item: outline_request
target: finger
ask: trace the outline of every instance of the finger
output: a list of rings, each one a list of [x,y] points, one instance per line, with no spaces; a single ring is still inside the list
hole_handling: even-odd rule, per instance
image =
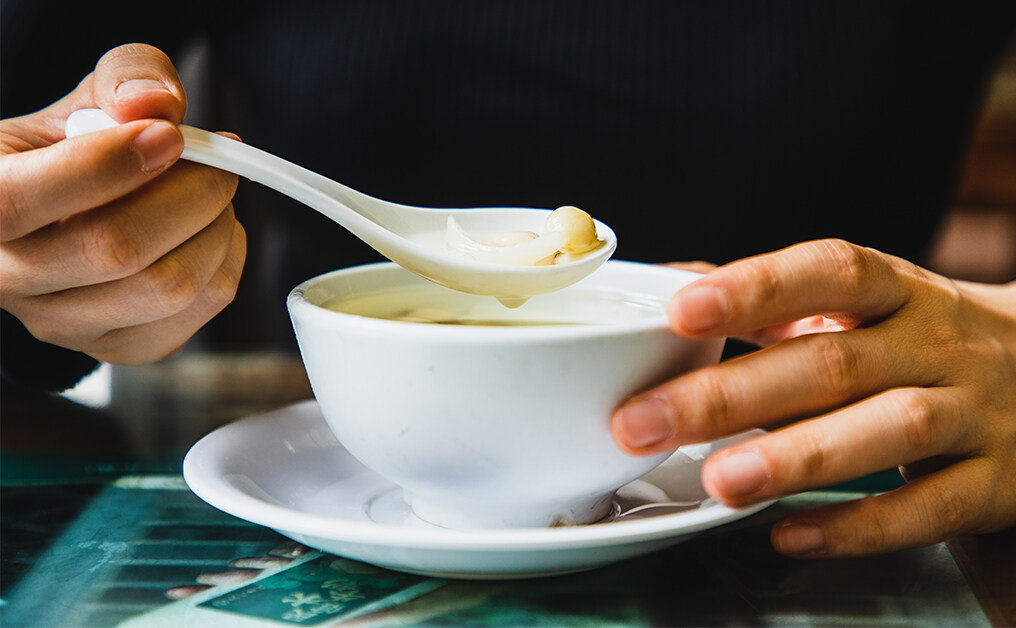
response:
[[[83,108],[101,108],[121,123],[135,120],[160,118],[176,124],[180,123],[185,115],[187,104],[185,93],[177,73],[168,57],[158,49],[144,44],[128,44],[110,50],[98,61],[94,70],[80,82],[74,90],[58,101],[36,113],[3,121],[5,125],[18,131],[18,135],[29,138],[29,147],[38,148],[64,140],[64,125],[69,114]]]
[[[26,324],[35,336],[61,346],[72,346],[77,338],[95,338],[110,329],[125,328],[165,319],[188,308],[200,296],[231,250],[236,219],[230,206],[212,223],[143,270],[122,279],[35,297],[27,304],[36,315]]]
[[[973,449],[971,423],[964,415],[963,406],[950,388],[901,388],[891,390],[823,416],[794,424],[775,432],[717,452],[706,461],[702,471],[702,483],[711,496],[729,505],[740,506],[809,489],[827,486],[905,464],[944,454],[964,454]]]
[[[1013,514],[1005,512],[993,498],[993,487],[985,486],[984,481],[993,471],[987,468],[992,463],[986,458],[971,458],[957,463],[931,475],[884,494],[794,514],[774,526],[771,535],[772,544],[780,553],[800,558],[842,557],[869,555],[928,545],[965,533],[983,533],[1001,529]]]
[[[689,337],[735,336],[819,314],[846,321],[868,321],[886,316],[905,304],[907,295],[887,257],[877,252],[839,240],[824,240],[801,244],[776,252],[739,261],[717,269],[681,290],[669,301],[668,312],[672,328],[676,333]]]
[[[881,326],[835,333],[809,334],[705,368],[693,371],[638,395],[617,409],[610,423],[614,437],[621,449],[634,454],[656,453],[690,443],[708,441],[724,435],[797,417],[814,415],[893,387],[935,384],[942,375],[940,366],[922,363],[911,353],[886,340],[895,334],[898,322],[888,321]]]
[[[666,263],[665,266],[680,270],[684,270],[701,274],[707,274],[717,267],[715,264],[703,261],[691,261],[689,262],[676,262]]]
[[[183,586],[172,587],[164,591],[164,595],[171,600],[182,600],[207,590],[211,588],[211,585],[181,585]]]
[[[181,122],[186,111],[186,97],[178,75],[170,59],[161,50],[148,45],[135,43],[121,46],[110,50],[99,60],[92,75],[91,90],[94,103],[119,122],[150,118],[161,118],[177,124]]]
[[[180,162],[168,172],[135,192],[93,210],[82,212],[7,244],[1,253],[4,264],[5,290],[22,295],[40,295],[73,288],[107,282],[136,274],[214,221],[235,192],[238,177],[223,171],[187,162]]]
[[[256,569],[261,570],[269,568],[274,568],[283,567],[292,563],[292,559],[272,556],[254,556],[250,557],[244,557],[235,559],[229,562],[230,567],[245,569]]]
[[[206,573],[198,575],[195,579],[196,583],[214,586],[225,585],[233,585],[242,584],[250,581],[257,577],[261,572],[257,570],[239,569],[235,569],[229,571],[213,573]]]
[[[0,235],[3,240],[16,238],[60,218],[118,197],[137,187],[163,170],[179,156],[183,146],[182,135],[171,125],[150,120],[159,117],[175,124],[181,121],[186,110],[186,99],[176,71],[166,55],[151,46],[132,44],[110,50],[97,64],[95,71],[87,77],[66,97],[37,113],[4,122],[4,128],[24,152],[6,157],[0,164]],[[67,116],[76,109],[100,106],[120,122],[149,119],[146,125],[130,125],[63,142],[63,127]]]
[[[188,339],[231,302],[235,296],[245,258],[246,240],[244,230],[238,223],[234,223],[234,236],[229,253],[221,266],[195,302],[185,310],[166,319],[106,333],[99,339],[97,349],[87,352],[101,361],[118,364],[143,364],[161,360],[178,352]]]
[[[166,121],[144,120],[61,142],[43,148],[5,156],[0,161],[0,240],[8,241],[16,239],[63,218],[120,198],[154,178],[178,158],[183,148],[183,139],[178,129]]]
[[[795,338],[804,335],[824,332],[841,331],[851,328],[821,315],[816,315],[789,322],[763,328],[737,336],[742,340],[760,347],[767,347],[791,338]]]
[[[309,548],[294,541],[286,541],[272,549],[267,553],[271,556],[293,559],[303,556],[309,552]]]

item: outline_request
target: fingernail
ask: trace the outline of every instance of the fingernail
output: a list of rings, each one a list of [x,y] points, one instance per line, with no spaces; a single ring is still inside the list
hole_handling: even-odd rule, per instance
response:
[[[727,295],[721,290],[713,287],[693,287],[678,293],[674,300],[673,307],[677,310],[676,314],[680,319],[682,326],[687,330],[698,333],[705,332],[718,327],[726,323],[729,317],[729,306]]]
[[[166,85],[161,81],[150,79],[132,79],[118,84],[115,89],[115,96],[117,100],[133,97],[139,94],[144,93],[159,92],[170,93]]]
[[[140,132],[133,140],[132,147],[141,159],[142,169],[146,172],[153,172],[161,169],[174,159],[179,156],[183,148],[183,140],[178,130],[171,123],[159,121],[151,124]]]
[[[825,538],[822,529],[818,526],[812,524],[790,523],[783,526],[776,531],[775,545],[782,554],[801,555],[812,554],[825,548]]]
[[[657,397],[648,397],[627,404],[620,409],[615,420],[620,439],[630,447],[634,449],[644,448],[671,438],[675,432],[674,425],[671,419],[671,409],[665,401]]]
[[[761,491],[769,481],[769,471],[763,459],[754,451],[743,451],[734,453],[722,455],[713,463],[711,471],[715,482],[726,497],[745,497]]]

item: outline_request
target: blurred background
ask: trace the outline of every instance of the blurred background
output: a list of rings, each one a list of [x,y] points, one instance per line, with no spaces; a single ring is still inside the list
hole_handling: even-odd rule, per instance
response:
[[[687,253],[686,259],[703,259],[707,249],[718,253],[707,260],[720,263],[763,251],[749,246],[751,238],[712,232],[717,218],[704,202],[730,208],[757,200],[762,213],[773,203],[797,203],[799,223],[787,224],[786,243],[828,235],[851,236],[858,224],[880,217],[883,203],[910,203],[897,231],[933,232],[930,248],[893,250],[888,242],[860,242],[902,255],[950,277],[990,282],[1016,280],[1016,45],[1011,44],[988,85],[967,142],[956,186],[948,173],[931,172],[916,184],[929,191],[903,187],[874,202],[845,189],[823,189],[822,169],[850,167],[869,151],[873,169],[890,168],[896,156],[875,154],[893,148],[892,115],[913,115],[932,128],[936,120],[920,104],[939,97],[921,60],[932,53],[945,59],[965,52],[961,41],[951,50],[904,50],[893,84],[871,84],[870,89],[887,89],[906,102],[886,115],[886,147],[850,146],[852,162],[820,163],[836,154],[808,155],[811,138],[790,137],[770,155],[724,154],[716,172],[738,172],[737,184],[695,176],[695,164],[667,151],[668,142],[723,141],[709,128],[699,133],[691,127],[711,124],[709,116],[676,97],[687,125],[647,113],[647,129],[622,127],[615,133],[645,133],[646,155],[615,155],[605,149],[602,170],[581,172],[564,156],[550,172],[528,170],[524,151],[487,163],[494,151],[426,167],[431,145],[452,143],[475,131],[462,119],[463,128],[429,128],[405,116],[426,115],[428,85],[442,85],[441,68],[409,63],[413,101],[402,110],[384,99],[390,95],[368,80],[376,100],[365,104],[392,116],[388,126],[371,130],[386,142],[375,147],[344,127],[322,140],[309,136],[287,138],[287,119],[281,115],[270,128],[236,112],[253,108],[227,88],[257,82],[257,76],[220,76],[211,72],[225,55],[259,55],[276,64],[297,64],[295,55],[247,40],[224,52],[198,36],[173,51],[189,98],[188,123],[207,128],[236,130],[248,141],[383,199],[422,205],[518,204],[549,207],[575,203],[616,227],[623,245],[617,257],[659,262]],[[213,428],[235,418],[311,396],[284,307],[284,293],[302,279],[336,267],[381,259],[377,254],[301,206],[253,184],[242,182],[234,204],[251,242],[242,286],[236,302],[204,329],[176,357],[150,366],[103,367],[61,397],[6,387],[3,399],[3,446],[5,450],[125,449],[173,465],[183,449]],[[92,24],[82,8],[66,3],[59,26],[45,36],[67,38],[67,48],[80,51],[72,60],[31,41],[41,36],[18,24],[31,2],[4,3],[5,85],[37,85],[52,80],[49,90],[25,99],[5,88],[3,116],[27,112],[28,103],[45,103],[87,72],[104,50],[74,23]],[[673,53],[688,59],[677,70],[716,89],[715,99],[749,98],[740,92],[755,88],[765,98],[763,78],[723,74],[738,66],[718,51],[711,57],[675,39]],[[691,223],[690,234],[630,238],[640,227],[638,212],[614,210],[619,205],[659,204],[670,199]],[[829,41],[809,41],[829,56],[801,67],[822,82],[839,70],[862,68],[872,60],[858,57],[842,68],[821,66],[845,51],[852,32],[822,23],[830,29]],[[339,82],[326,103],[301,102],[298,95],[272,104],[271,114],[320,115],[321,129],[333,123],[320,113],[344,108],[343,87]],[[828,234],[807,221],[816,197],[828,199],[828,212],[857,212],[856,220],[842,222],[843,233]],[[765,198],[768,179],[799,176],[801,198]],[[151,42],[170,41],[180,18],[168,15],[160,28],[136,26],[132,32]],[[891,41],[895,28],[921,29],[929,24],[906,27],[908,19],[922,20],[914,11],[899,10],[899,23],[874,23],[870,35]],[[647,184],[644,197],[603,185],[611,170]],[[528,129],[524,125],[511,132],[521,133],[523,142],[576,140],[559,129]],[[952,196],[946,215],[922,215],[922,206],[946,192]],[[764,40],[745,42],[745,54],[781,39],[773,26],[762,25]],[[275,7],[254,2],[227,18],[244,20],[261,10],[268,16]],[[291,90],[333,78],[303,74],[294,67]],[[328,150],[342,154],[337,169],[321,168],[315,160]],[[606,115],[610,94],[580,94],[595,103],[596,115]],[[349,37],[353,46],[371,33],[345,30],[337,23],[335,37]],[[306,24],[280,20],[272,27],[299,36]],[[852,7],[839,9],[838,19],[875,19]],[[332,258],[311,260],[308,252],[334,246]],[[738,220],[732,230],[750,235],[758,226]],[[744,30],[770,14],[741,16]],[[411,148],[404,157],[383,154],[391,146]],[[677,168],[659,167],[660,154],[677,160]],[[841,94],[816,89],[818,104]],[[229,11],[218,6],[204,9],[212,20]],[[815,121],[837,134],[835,121],[823,120],[818,112]],[[786,175],[781,159],[796,168],[814,169]],[[535,83],[543,89],[553,76],[536,75]],[[813,140],[850,142],[848,130],[841,136]],[[578,189],[578,198],[562,196],[557,190]],[[337,77],[350,60],[336,59]],[[548,11],[546,27],[552,29],[557,16]],[[319,146],[337,138],[358,142]],[[15,59],[8,51],[19,46],[26,51]],[[500,35],[495,25],[473,26]],[[57,76],[35,77],[43,67]],[[622,81],[626,68],[610,68]],[[486,170],[500,170],[499,178],[487,178]],[[908,76],[906,63],[922,66]],[[765,131],[784,142],[779,129]],[[62,404],[48,413],[47,404]]]

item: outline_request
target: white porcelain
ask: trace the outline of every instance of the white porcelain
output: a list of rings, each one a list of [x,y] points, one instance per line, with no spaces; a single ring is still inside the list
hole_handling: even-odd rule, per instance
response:
[[[755,431],[721,441],[682,448],[656,469],[618,492],[619,510],[652,505],[658,501],[702,502],[698,507],[675,513],[665,508],[648,508],[628,517],[606,519],[603,523],[573,527],[471,530],[449,530],[420,521],[404,505],[398,487],[360,464],[337,442],[313,399],[229,424],[203,437],[188,453],[182,466],[186,483],[202,500],[234,516],[275,529],[286,536],[317,549],[396,570],[438,576],[464,578],[520,578],[584,570],[649,553],[682,542],[703,531],[746,517],[772,504],[768,502],[741,509],[729,508],[707,497],[698,478],[703,461],[714,450],[760,433]]]
[[[461,228],[475,237],[488,238],[505,232],[521,230],[541,233],[550,211],[545,209],[511,208],[440,209],[407,206],[374,198],[255,147],[189,125],[179,125],[186,143],[181,158],[226,170],[272,188],[305,204],[335,221],[391,260],[434,282],[462,291],[513,300],[553,291],[571,284],[592,272],[607,260],[616,248],[616,236],[605,223],[595,220],[597,236],[604,244],[568,263],[539,266],[522,266],[480,262],[451,254],[442,247],[449,217],[453,217]],[[117,122],[99,109],[83,109],[71,113],[65,124],[65,134],[69,138],[116,126]]]
[[[420,518],[450,528],[536,527],[596,521],[610,509],[612,492],[661,463],[669,454],[638,458],[620,452],[609,434],[609,417],[622,399],[678,373],[718,361],[723,340],[688,341],[668,331],[664,305],[675,291],[700,275],[658,266],[612,261],[585,279],[561,291],[536,297],[517,310],[507,310],[490,298],[456,294],[490,317],[502,314],[543,319],[552,311],[566,320],[624,315],[625,320],[608,324],[523,327],[473,327],[418,324],[344,314],[318,307],[331,299],[372,290],[424,287],[445,291],[392,264],[377,264],[336,271],[303,283],[291,293],[288,303],[311,386],[327,421],[345,448],[363,464],[404,489],[406,499]],[[589,294],[611,294],[614,298],[598,300],[600,308],[582,300]]]

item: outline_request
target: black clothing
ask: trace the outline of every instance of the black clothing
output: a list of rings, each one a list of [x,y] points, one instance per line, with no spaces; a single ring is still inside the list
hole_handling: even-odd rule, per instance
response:
[[[109,26],[90,25],[92,6],[46,10],[47,1],[6,1],[2,20],[3,116],[18,115],[44,106],[73,87],[106,49],[130,41],[146,41],[174,55],[197,36],[207,42],[207,82],[213,107],[204,125],[236,132],[246,141],[379,198],[423,206],[512,205],[546,207],[575,204],[614,227],[620,241],[615,258],[654,262],[701,259],[721,263],[810,239],[836,236],[918,262],[953,189],[957,165],[985,80],[1016,25],[1016,3],[624,2],[497,1],[223,2],[179,6],[173,16],[140,15],[134,5],[107,2]],[[381,258],[324,217],[272,191],[247,182],[233,204],[250,237],[248,260],[238,300],[201,335],[219,346],[294,347],[283,299],[293,284],[327,270]],[[173,21],[204,16],[205,33],[195,33]]]

